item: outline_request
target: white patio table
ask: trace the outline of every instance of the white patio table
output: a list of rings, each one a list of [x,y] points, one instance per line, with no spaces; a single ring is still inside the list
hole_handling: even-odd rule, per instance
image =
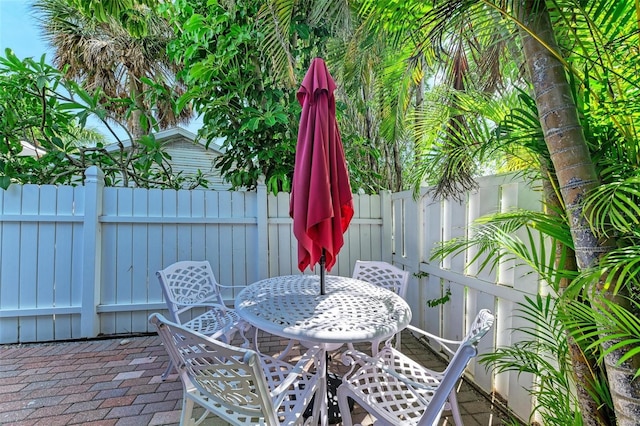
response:
[[[357,279],[329,275],[325,276],[326,294],[320,296],[320,284],[318,275],[292,275],[274,277],[259,281],[244,288],[235,298],[235,308],[240,317],[254,326],[272,334],[287,338],[321,345],[325,350],[338,347],[342,344],[385,340],[405,328],[411,320],[411,309],[403,299],[393,292]],[[325,375],[320,395],[326,395],[326,367],[321,369],[321,374]],[[328,424],[328,415],[321,415],[322,426]],[[325,397],[322,413],[327,413]]]

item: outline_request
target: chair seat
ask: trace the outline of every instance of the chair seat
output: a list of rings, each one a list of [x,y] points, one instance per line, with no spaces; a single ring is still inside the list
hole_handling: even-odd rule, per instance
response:
[[[304,389],[317,388],[317,377],[307,372],[302,372],[292,386],[283,391],[285,395],[280,404],[274,403],[280,425],[302,425],[305,421],[303,416],[313,398],[307,400],[304,396],[310,393]],[[193,387],[187,391],[194,401],[211,412],[223,418],[231,424],[256,425],[266,425],[264,418],[250,416],[240,411],[229,410],[229,405],[237,404],[239,395],[235,393],[229,395],[229,399],[221,401],[219,393],[213,398]],[[261,364],[269,389],[276,389],[293,369],[293,365],[261,354]],[[247,404],[251,402],[248,398],[243,402]]]
[[[354,397],[358,403],[379,408],[375,414],[379,422],[395,425],[417,425],[426,409],[425,401],[429,402],[441,382],[441,375],[432,375],[430,371],[403,354],[392,348],[386,347],[377,354],[381,363],[367,364],[348,377],[344,378],[343,383],[349,383],[349,396]],[[410,388],[402,381],[387,372],[392,368],[397,374],[410,377],[412,381],[431,386],[434,390],[429,390]]]
[[[223,310],[214,308],[209,310],[202,314],[183,324],[186,328],[194,330],[206,335],[212,335],[222,330],[227,329],[242,322],[238,314],[234,310],[230,309]]]

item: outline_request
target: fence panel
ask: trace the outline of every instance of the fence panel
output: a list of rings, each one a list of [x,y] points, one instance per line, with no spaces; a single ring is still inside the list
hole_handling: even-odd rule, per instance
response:
[[[334,275],[351,276],[355,260],[376,260],[383,259],[383,249],[385,242],[385,230],[383,222],[383,206],[380,195],[354,195],[354,217],[344,236],[344,246],[340,252],[336,263],[330,273]],[[274,276],[300,273],[297,264],[297,241],[293,233],[292,220],[289,216],[289,193],[280,193],[276,195],[268,195],[269,276]],[[305,273],[320,273],[317,265],[315,271],[305,270]]]
[[[257,245],[256,192],[150,190],[121,188],[105,188],[103,214],[101,218],[103,225],[103,260],[101,304],[101,331],[106,334],[150,331],[146,320],[150,312],[165,308],[155,272],[176,261],[192,259],[197,260],[209,260],[217,280],[222,284],[240,288],[257,279]],[[223,296],[230,304],[238,291],[231,289],[224,289]]]
[[[540,196],[520,180],[509,174],[480,179],[478,190],[463,195],[463,202],[452,200],[435,200],[425,190],[416,206],[412,207],[407,193],[393,194],[394,226],[394,238],[397,252],[399,241],[406,247],[416,229],[420,230],[419,254],[415,262],[410,258],[400,259],[396,254],[393,261],[404,262],[404,268],[417,274],[418,298],[408,298],[414,315],[413,323],[431,332],[456,340],[462,338],[472,319],[480,309],[487,308],[496,314],[496,323],[491,333],[479,346],[480,353],[493,351],[498,346],[510,345],[518,340],[518,334],[513,332],[513,328],[522,325],[520,320],[512,315],[516,303],[523,301],[526,294],[536,294],[540,287],[537,276],[521,266],[515,267],[513,261],[501,262],[494,271],[490,268],[479,270],[484,257],[468,264],[478,252],[473,248],[443,259],[431,259],[433,249],[441,243],[456,237],[463,237],[474,231],[469,225],[478,217],[491,213],[511,211],[515,208],[539,208]],[[489,393],[494,392],[500,395],[521,418],[528,418],[531,408],[531,400],[525,389],[533,386],[533,377],[513,373],[502,373],[497,375],[472,361],[467,372],[479,386]],[[428,306],[427,302],[433,302],[448,295],[448,299],[434,306]],[[421,216],[408,214],[409,208],[415,208]]]
[[[13,185],[8,190],[0,192],[0,301],[0,342],[41,341],[79,337],[79,318],[80,308],[79,291],[81,281],[77,273],[78,265],[74,243],[81,232],[81,218],[75,215],[76,201],[81,200],[82,188],[27,185]]]
[[[293,234],[292,221],[289,215],[289,193],[280,192],[278,195],[268,195],[267,223],[268,229],[268,253],[258,253],[259,256],[268,257],[269,276],[287,275],[299,273],[297,266],[297,241]]]

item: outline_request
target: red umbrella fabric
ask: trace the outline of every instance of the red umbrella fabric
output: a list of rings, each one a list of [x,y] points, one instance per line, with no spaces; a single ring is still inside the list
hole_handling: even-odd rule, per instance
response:
[[[336,122],[334,90],[336,86],[322,58],[314,58],[297,94],[298,100],[302,106],[302,112],[300,120],[290,204],[290,215],[293,219],[293,230],[298,242],[298,266],[301,272],[308,266],[311,270],[319,262],[324,250],[326,268],[329,272],[336,262],[336,257],[344,243],[343,236],[354,214],[352,194],[339,130]]]

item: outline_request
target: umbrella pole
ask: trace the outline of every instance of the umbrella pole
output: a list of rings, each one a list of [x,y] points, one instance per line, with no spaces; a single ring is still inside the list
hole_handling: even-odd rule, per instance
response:
[[[320,295],[325,295],[325,250],[323,247],[322,252],[322,254],[319,261],[320,267]]]

